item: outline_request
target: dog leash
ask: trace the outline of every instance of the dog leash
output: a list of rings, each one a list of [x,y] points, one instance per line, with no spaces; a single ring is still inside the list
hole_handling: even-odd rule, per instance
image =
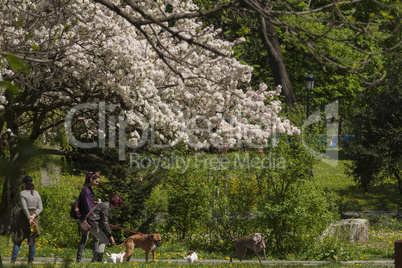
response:
[[[136,234],[143,235],[141,232],[136,232],[122,228],[111,224],[108,225],[113,228],[117,228],[123,230]]]

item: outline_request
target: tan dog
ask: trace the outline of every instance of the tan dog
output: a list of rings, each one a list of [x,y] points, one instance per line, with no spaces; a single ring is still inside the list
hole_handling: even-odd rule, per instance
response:
[[[156,248],[161,246],[161,235],[159,234],[137,234],[129,237],[125,240],[125,242],[119,245],[114,244],[116,247],[120,247],[124,245],[125,245],[125,249],[126,255],[124,256],[124,260],[129,261],[132,255],[135,248],[141,248],[145,253],[145,258],[147,262],[148,260],[148,255],[150,251],[152,251],[153,261],[155,261],[155,252]]]
[[[239,258],[239,261],[242,261],[242,259],[246,253],[247,249],[248,248],[254,251],[258,258],[261,265],[261,259],[259,255],[259,251],[263,251],[264,257],[264,259],[266,259],[265,246],[264,239],[263,241],[264,235],[260,233],[255,233],[253,237],[247,237],[236,239],[229,233],[230,237],[232,238],[235,243],[235,253],[231,254],[230,257],[230,262],[232,262],[232,258],[237,257],[235,258]]]

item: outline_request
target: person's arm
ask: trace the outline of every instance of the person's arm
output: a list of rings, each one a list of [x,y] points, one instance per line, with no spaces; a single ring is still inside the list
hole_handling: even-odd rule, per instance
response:
[[[27,208],[27,203],[23,193],[21,191],[20,195],[21,205],[22,205],[22,209],[28,221],[29,221],[31,217],[29,213],[28,206]]]
[[[38,215],[43,211],[43,207],[41,199],[41,197],[38,192],[36,192],[37,194],[37,208],[35,212],[36,215]]]
[[[108,220],[110,211],[110,208],[106,206],[102,208],[100,215],[101,215],[101,219],[103,223],[105,230],[105,234],[109,239],[110,237],[113,243],[114,240],[112,234],[112,232],[110,228]]]

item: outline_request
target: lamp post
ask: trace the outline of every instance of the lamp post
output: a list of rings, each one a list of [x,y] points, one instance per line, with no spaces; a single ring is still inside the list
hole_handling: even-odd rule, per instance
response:
[[[309,118],[310,114],[311,97],[311,93],[313,90],[315,77],[309,72],[304,78],[305,86],[306,89],[308,94],[307,97],[307,119]]]

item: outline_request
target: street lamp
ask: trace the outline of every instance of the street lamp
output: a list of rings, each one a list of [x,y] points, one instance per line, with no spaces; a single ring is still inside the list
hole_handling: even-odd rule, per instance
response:
[[[311,93],[313,90],[315,77],[312,74],[311,76],[311,72],[309,72],[308,75],[307,75],[304,77],[305,87],[308,93],[307,100],[307,119],[309,118],[310,114],[311,95]]]

